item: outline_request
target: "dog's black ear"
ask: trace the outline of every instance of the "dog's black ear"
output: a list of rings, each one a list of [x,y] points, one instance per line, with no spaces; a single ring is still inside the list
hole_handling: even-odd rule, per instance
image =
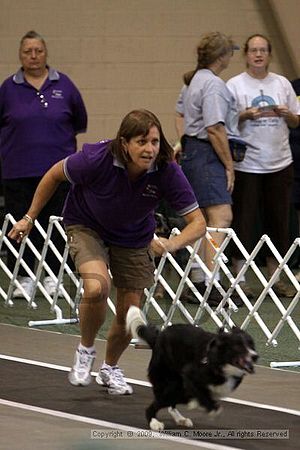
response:
[[[225,327],[223,325],[218,331],[217,336],[223,336],[228,334]]]
[[[242,330],[240,330],[242,329],[236,326],[234,326],[231,331],[234,333],[241,333]]]
[[[211,350],[217,346],[218,341],[218,337],[215,337],[209,341],[207,345],[207,353],[211,351]]]

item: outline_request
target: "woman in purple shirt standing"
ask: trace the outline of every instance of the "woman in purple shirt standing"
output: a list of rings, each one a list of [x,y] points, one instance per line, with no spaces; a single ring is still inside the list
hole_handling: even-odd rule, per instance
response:
[[[116,316],[109,331],[105,359],[95,381],[106,386],[110,394],[132,394],[132,387],[126,383],[117,362],[131,340],[125,329],[125,316],[130,305],[139,306],[145,288],[154,283],[154,255],[162,255],[164,251],[174,252],[204,235],[206,224],[191,187],[178,164],[174,160],[173,150],[165,138],[159,121],[153,113],[145,110],[135,110],[125,116],[115,139],[84,145],[82,151],[70,156],[54,165],[41,180],[25,218],[16,223],[8,235],[19,242],[33,228],[28,218],[33,222],[54,193],[61,182],[68,180],[72,183],[65,205],[63,214],[71,255],[83,280],[84,292],[80,307],[81,341],[76,351],[74,364],[68,378],[72,385],[88,385],[91,381],[90,374],[95,357],[94,340],[99,329],[105,320],[107,301],[111,284],[108,268],[111,272],[114,285],[117,289],[116,304]],[[165,238],[153,239],[156,224],[153,212],[164,197],[185,220],[187,224],[180,234],[169,239]]]
[[[2,173],[2,178],[6,212],[11,213],[14,218],[20,217],[27,211],[36,188],[41,178],[54,163],[77,151],[76,134],[86,131],[87,123],[87,113],[81,96],[77,88],[67,76],[55,70],[47,65],[47,48],[44,39],[34,31],[30,31],[20,40],[19,57],[22,66],[17,73],[4,81],[0,88],[0,154]],[[69,183],[65,182],[60,186],[52,200],[43,211],[39,218],[40,223],[46,230],[50,215],[61,215],[63,203],[69,188]],[[20,267],[18,279],[26,293],[31,297],[33,282],[24,270]],[[60,263],[50,250],[47,255],[47,262],[54,273],[58,274]],[[35,258],[32,252],[26,248],[24,259],[30,269],[34,272]],[[44,280],[44,287],[51,296],[54,292],[56,287],[51,277],[47,276]],[[35,246],[40,250],[43,243],[38,232],[33,232],[31,238]],[[8,268],[13,271],[15,263],[15,257],[9,252],[8,257]],[[17,287],[13,293],[14,298],[24,296],[22,291]],[[59,235],[54,236],[55,245],[59,245]]]

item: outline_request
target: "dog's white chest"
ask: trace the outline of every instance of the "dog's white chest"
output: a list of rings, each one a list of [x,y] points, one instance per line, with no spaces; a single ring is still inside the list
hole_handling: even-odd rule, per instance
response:
[[[229,394],[236,388],[237,382],[237,378],[242,377],[244,372],[240,369],[233,366],[229,364],[228,364],[224,367],[223,372],[226,377],[227,377],[225,382],[223,384],[219,385],[209,385],[209,388],[215,398],[220,398],[225,397]]]
[[[229,377],[223,384],[219,385],[209,385],[209,388],[212,393],[214,398],[221,398],[225,397],[233,391],[236,385],[236,379],[233,377]]]

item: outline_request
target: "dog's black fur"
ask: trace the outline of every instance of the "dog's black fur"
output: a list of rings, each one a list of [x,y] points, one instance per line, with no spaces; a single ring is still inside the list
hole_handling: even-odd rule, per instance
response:
[[[238,327],[228,332],[221,330],[216,334],[207,332],[200,328],[186,324],[175,324],[160,332],[154,325],[146,325],[140,311],[137,307],[132,307],[127,317],[127,326],[134,336],[138,336],[149,344],[152,351],[152,357],[148,369],[148,375],[153,387],[154,401],[146,410],[146,418],[151,428],[157,430],[163,429],[163,424],[156,419],[157,412],[164,407],[172,407],[168,410],[177,423],[187,426],[192,426],[190,419],[183,418],[176,409],[176,404],[188,404],[191,408],[200,406],[213,415],[220,411],[220,399],[236,389],[246,373],[254,373],[254,364],[258,358],[252,337]]]

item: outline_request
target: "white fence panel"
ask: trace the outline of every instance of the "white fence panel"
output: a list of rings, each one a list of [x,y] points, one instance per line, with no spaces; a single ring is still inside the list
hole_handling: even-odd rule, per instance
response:
[[[233,229],[208,228],[205,238],[215,251],[214,262],[214,269],[212,273],[198,255],[201,239],[193,245],[185,247],[189,258],[183,268],[174,256],[168,253],[161,257],[155,273],[155,283],[149,290],[145,289],[145,300],[143,308],[146,317],[155,312],[162,328],[172,324],[175,314],[179,312],[186,322],[198,326],[205,314],[214,326],[229,328],[239,326],[246,330],[254,320],[265,335],[267,345],[278,345],[277,339],[284,327],[288,327],[300,343],[299,320],[294,319],[293,315],[297,316],[296,308],[300,298],[300,285],[288,264],[300,244],[300,238],[295,239],[285,256],[280,255],[268,236],[263,234],[250,255],[238,238]],[[8,281],[7,289],[0,285],[0,295],[7,306],[14,306],[12,294],[15,287],[20,287],[17,277],[20,265],[34,282],[33,296],[29,297],[24,291],[24,296],[30,308],[37,308],[37,290],[49,301],[50,312],[56,315],[56,319],[29,322],[29,326],[36,326],[73,323],[78,322],[78,305],[83,291],[82,281],[72,270],[68,264],[68,246],[65,232],[60,217],[52,216],[49,221],[48,229],[44,230],[36,220],[35,226],[42,237],[44,243],[41,253],[34,246],[29,237],[25,237],[17,251],[7,236],[9,225],[15,223],[14,217],[8,214],[0,231],[0,253],[4,255],[4,250],[13,254],[16,260],[13,272],[8,269],[3,257],[0,258],[0,267]],[[268,248],[279,264],[272,277],[268,280],[255,262],[255,258],[264,247]],[[252,271],[262,289],[256,300],[252,303],[243,291],[239,283],[247,271]],[[273,290],[273,285],[283,273],[295,289],[294,297],[283,303]],[[204,294],[198,292],[189,276],[192,267],[196,262],[209,278],[209,283]],[[228,263],[229,245],[236,245],[245,262],[236,277],[231,271]],[[268,294],[280,316],[275,326],[268,323],[261,313],[263,304]],[[236,323],[235,314],[238,308],[231,297],[235,291],[242,300],[247,312],[241,324]],[[200,305],[191,309],[181,301],[182,291],[188,287]],[[164,311],[161,302],[154,296],[159,282],[171,300],[166,312]],[[57,277],[46,262],[47,252],[50,247],[61,265]],[[23,259],[26,246],[30,248],[37,260],[37,267],[34,274]],[[220,293],[223,299],[214,310],[207,302],[213,285]],[[43,285],[41,277],[45,274],[55,281],[57,288],[52,297],[48,294]],[[58,251],[52,239],[53,229],[58,231],[65,243],[63,254]],[[74,317],[64,318],[58,302],[59,290]],[[219,248],[211,235],[215,233],[223,233],[226,237]],[[298,360],[287,363],[272,363],[272,367],[284,365],[299,365]],[[216,279],[217,270],[221,273],[227,288]],[[109,298],[107,303],[115,315],[115,303]],[[172,278],[164,275],[168,267],[174,272]],[[176,229],[172,229],[172,236],[181,232]],[[178,280],[177,284],[173,282],[174,278]]]

